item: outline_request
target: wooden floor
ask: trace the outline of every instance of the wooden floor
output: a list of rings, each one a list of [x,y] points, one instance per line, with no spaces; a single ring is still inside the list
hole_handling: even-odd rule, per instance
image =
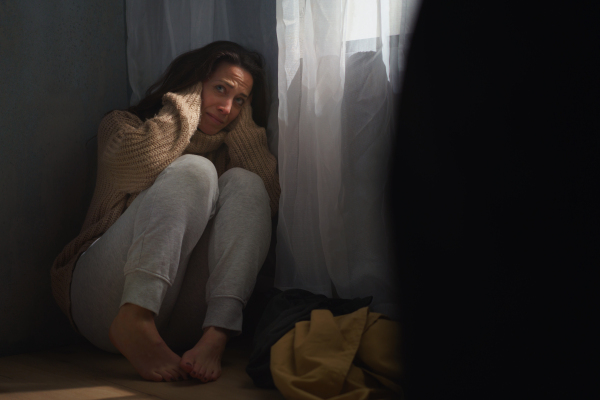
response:
[[[0,358],[0,399],[14,399],[107,400],[168,399],[263,400],[282,400],[283,396],[277,390],[266,390],[255,387],[245,370],[250,351],[247,346],[231,344],[224,353],[223,362],[223,372],[221,378],[215,382],[204,384],[194,380],[179,382],[163,382],[157,383],[145,381],[139,377],[133,368],[123,356],[107,353],[97,349],[91,345],[76,345],[42,352],[9,356]]]

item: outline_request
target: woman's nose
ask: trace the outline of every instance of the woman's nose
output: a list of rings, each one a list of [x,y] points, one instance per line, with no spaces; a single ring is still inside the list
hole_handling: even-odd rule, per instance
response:
[[[225,100],[219,104],[218,108],[220,112],[226,115],[227,115],[230,113],[232,104],[232,100],[231,99],[227,99]]]

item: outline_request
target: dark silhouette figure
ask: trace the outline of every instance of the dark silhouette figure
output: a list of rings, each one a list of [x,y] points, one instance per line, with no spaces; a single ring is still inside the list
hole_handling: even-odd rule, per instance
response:
[[[409,52],[398,117],[399,126],[392,173],[392,210],[398,250],[399,291],[401,297],[406,398],[540,398],[559,393],[574,398],[589,376],[585,361],[589,354],[593,315],[590,311],[593,271],[600,263],[600,130],[598,124],[598,51],[597,14],[583,4],[558,7],[548,4],[485,2],[461,3],[423,0]]]

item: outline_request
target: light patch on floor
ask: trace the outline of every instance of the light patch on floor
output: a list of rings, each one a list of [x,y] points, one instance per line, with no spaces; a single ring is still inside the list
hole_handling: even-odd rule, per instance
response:
[[[205,399],[226,400],[230,399],[257,400],[282,400],[283,396],[277,391],[256,388],[245,371],[249,353],[248,349],[233,345],[226,349],[223,358],[223,374],[218,381],[205,384],[195,380],[156,383],[143,380],[123,356],[107,353],[97,349],[90,345],[76,345],[42,352],[9,356],[0,358],[0,399],[56,400],[116,400],[161,399],[170,400]]]

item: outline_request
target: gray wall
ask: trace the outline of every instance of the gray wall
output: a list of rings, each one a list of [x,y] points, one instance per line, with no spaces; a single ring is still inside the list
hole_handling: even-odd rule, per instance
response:
[[[96,147],[95,136],[100,119],[108,110],[126,107],[128,102],[124,0],[69,0],[55,1],[33,0],[1,0],[0,5],[0,355],[19,353],[68,344],[81,340],[71,329],[67,319],[59,310],[51,294],[49,271],[54,259],[66,244],[79,233],[92,192],[95,177]]]

